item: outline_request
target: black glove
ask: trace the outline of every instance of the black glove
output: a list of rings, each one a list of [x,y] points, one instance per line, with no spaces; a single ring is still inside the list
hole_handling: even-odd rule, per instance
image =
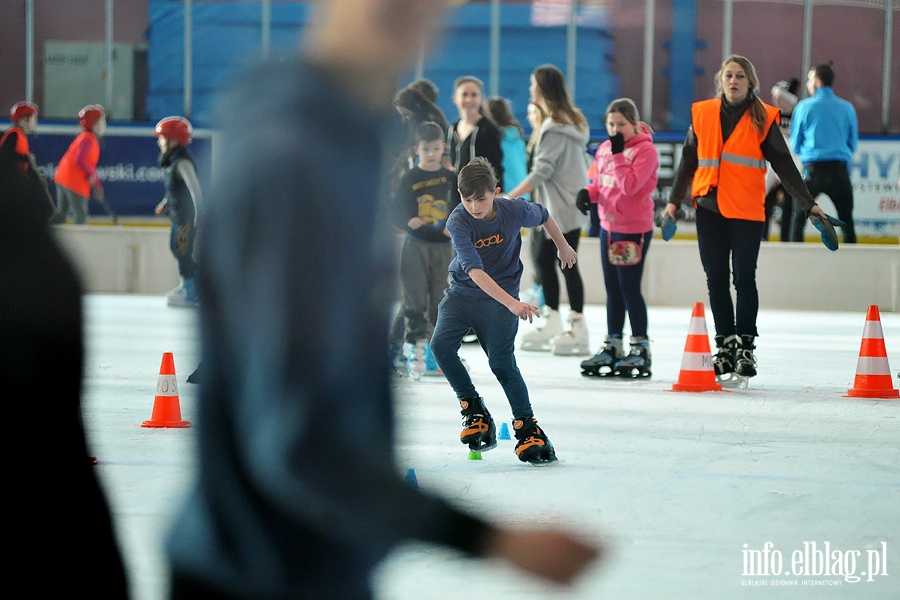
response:
[[[624,138],[621,132],[617,132],[614,136],[608,136],[611,143],[611,150],[613,154],[620,153],[624,151],[625,143]]]
[[[591,204],[589,192],[585,189],[580,189],[577,195],[575,203],[577,208],[583,213],[581,214],[587,215]]]

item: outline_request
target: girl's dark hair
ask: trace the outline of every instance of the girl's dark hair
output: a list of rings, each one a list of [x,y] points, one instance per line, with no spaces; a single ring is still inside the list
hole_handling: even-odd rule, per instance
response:
[[[427,121],[433,121],[437,123],[445,129],[450,126],[442,110],[432,101],[422,93],[415,83],[403,88],[396,93],[393,103],[395,107],[400,107],[408,110],[413,113],[412,123],[413,129],[420,123]]]
[[[464,167],[460,171],[458,175],[458,187],[461,198],[467,198],[480,193],[484,193],[488,192],[493,193],[496,189],[498,181],[493,166],[485,157],[479,156],[474,158]]]
[[[419,78],[410,83],[409,86],[415,88],[424,96],[433,103],[437,103],[438,94],[439,90],[436,84],[432,81],[426,78]]]
[[[611,102],[608,106],[605,112],[605,117],[607,117],[612,113],[620,113],[627,121],[633,125],[636,133],[640,133],[640,119],[639,112],[635,103],[629,98],[620,98]],[[605,118],[603,125],[605,129]]]
[[[487,104],[490,115],[495,124],[502,128],[511,126],[517,128],[521,137],[524,139],[524,129],[515,117],[512,111],[511,105],[508,99],[500,96],[492,96],[487,99]]]
[[[553,64],[545,64],[536,68],[532,74],[539,89],[553,122],[562,123],[568,122],[583,130],[588,128],[588,123],[582,112],[572,104],[566,85],[565,78],[561,70]]]

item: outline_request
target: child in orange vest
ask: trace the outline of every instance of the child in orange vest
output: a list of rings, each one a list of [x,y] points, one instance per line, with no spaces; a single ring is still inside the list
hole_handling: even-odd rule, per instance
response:
[[[83,130],[70,145],[60,161],[54,179],[57,189],[57,209],[50,219],[51,224],[64,223],[70,212],[74,224],[87,224],[88,200],[93,189],[96,198],[103,204],[103,189],[97,174],[96,167],[99,161],[100,149],[98,138],[104,133],[106,126],[105,110],[101,105],[93,104],[84,107],[79,113],[79,124]]]
[[[22,101],[13,105],[10,110],[10,118],[12,125],[0,137],[0,161],[15,163],[18,167],[27,177],[40,185],[46,195],[48,202],[41,205],[41,209],[46,211],[45,218],[55,209],[54,204],[45,180],[39,170],[34,156],[31,152],[27,135],[35,131],[38,123],[38,106],[30,101]]]

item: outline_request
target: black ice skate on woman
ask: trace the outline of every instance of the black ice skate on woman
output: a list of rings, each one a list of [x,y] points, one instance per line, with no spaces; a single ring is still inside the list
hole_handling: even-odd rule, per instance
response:
[[[716,335],[715,340],[717,352],[713,359],[713,365],[717,381],[722,385],[728,387],[732,387],[736,385],[737,377],[735,373],[735,368],[736,354],[739,342],[736,335],[726,336]]]
[[[756,362],[756,358],[753,353],[755,349],[755,336],[745,335],[740,335],[740,343],[736,355],[735,371],[739,381],[739,387],[742,389],[747,389],[750,378],[757,375]]]
[[[631,350],[628,356],[617,362],[614,368],[618,375],[624,378],[648,378],[652,376],[651,367],[651,356],[648,338],[641,336],[637,337],[632,337],[630,342]]]
[[[604,346],[592,357],[581,362],[582,375],[587,376],[591,376],[604,377],[618,375],[618,373],[615,369],[616,364],[625,357],[623,346],[623,341],[621,335],[607,335],[604,342]]]

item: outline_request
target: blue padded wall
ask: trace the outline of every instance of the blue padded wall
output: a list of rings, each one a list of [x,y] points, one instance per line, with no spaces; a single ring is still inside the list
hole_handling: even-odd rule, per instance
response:
[[[190,118],[197,127],[212,127],[216,93],[237,69],[261,55],[261,5],[257,2],[193,2],[192,7],[193,39],[193,81]],[[501,5],[501,27],[499,93],[511,100],[517,117],[526,129],[529,77],[533,68],[543,63],[551,63],[566,71],[567,26],[536,26],[532,24],[530,4]],[[451,99],[453,81],[460,75],[476,75],[489,86],[490,52],[490,4],[468,4],[451,9],[447,30],[424,66],[424,76],[434,81],[440,89],[439,104],[451,122],[458,116]],[[149,88],[147,105],[152,121],[173,114],[184,114],[184,3],[179,0],[151,0],[149,4]],[[619,82],[612,70],[613,41],[608,29],[595,13],[589,24],[580,26],[577,35],[576,102],[588,118],[592,129],[602,133],[602,115],[607,104],[619,95]],[[299,30],[311,14],[307,3],[271,3],[270,53],[296,52]],[[415,76],[411,73],[402,86]]]

